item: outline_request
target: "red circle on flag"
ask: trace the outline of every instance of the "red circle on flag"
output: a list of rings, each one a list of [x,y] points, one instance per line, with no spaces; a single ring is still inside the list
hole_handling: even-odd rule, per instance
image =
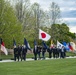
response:
[[[45,38],[46,36],[46,34],[45,33],[41,33],[42,38]]]

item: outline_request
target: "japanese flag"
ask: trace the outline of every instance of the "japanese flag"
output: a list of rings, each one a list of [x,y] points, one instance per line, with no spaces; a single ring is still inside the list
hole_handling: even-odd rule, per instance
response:
[[[39,30],[39,39],[44,40],[42,41],[47,41],[52,37],[50,35],[40,29]]]

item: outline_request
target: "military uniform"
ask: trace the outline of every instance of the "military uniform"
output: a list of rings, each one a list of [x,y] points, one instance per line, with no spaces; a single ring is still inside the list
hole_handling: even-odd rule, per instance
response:
[[[18,60],[18,49],[16,48],[14,48],[14,61],[16,61],[16,57]]]
[[[49,54],[49,58],[53,57],[52,56],[52,48],[48,48],[47,51]]]
[[[27,48],[23,46],[22,49],[22,60],[23,58],[25,62],[26,58]]]
[[[33,50],[34,55],[34,59],[37,60],[38,49],[37,45],[36,45]]]
[[[21,59],[21,53],[22,51],[21,46],[18,46],[18,62],[20,58]],[[21,61],[22,61],[23,60],[21,60]]]
[[[45,55],[46,49],[44,46],[42,49],[42,58],[45,59]]]
[[[38,46],[38,57],[40,60],[41,56],[40,58],[41,52],[42,47],[40,46]]]

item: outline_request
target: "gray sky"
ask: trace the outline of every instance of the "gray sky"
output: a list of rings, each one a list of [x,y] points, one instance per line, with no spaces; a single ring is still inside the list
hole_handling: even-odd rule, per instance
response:
[[[50,6],[51,2],[55,2],[56,3],[60,6],[61,14],[63,21],[68,23],[69,27],[71,32],[76,32],[76,0],[30,0],[31,4],[32,3],[36,2],[40,4],[41,8],[44,10],[48,10],[49,8],[49,4]]]

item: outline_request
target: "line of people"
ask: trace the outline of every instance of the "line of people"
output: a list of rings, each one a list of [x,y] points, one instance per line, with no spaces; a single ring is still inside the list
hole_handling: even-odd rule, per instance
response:
[[[51,47],[46,48],[44,47],[35,45],[33,52],[34,54],[34,59],[37,60],[37,56],[38,54],[38,59],[42,58],[40,57],[42,51],[42,57],[44,60],[45,58],[45,53],[48,52],[49,56],[49,58],[53,58],[51,57],[56,58],[65,58],[66,56],[66,50],[64,46],[62,46],[62,48],[57,47],[59,48],[55,47],[57,46]]]
[[[17,58],[19,62],[19,60],[20,58],[22,62],[23,59],[25,62],[26,58],[27,49],[25,45],[20,46],[19,44],[18,47],[14,46],[14,60],[16,61]]]
[[[37,60],[37,57],[40,61],[41,58],[43,59],[45,59],[45,53],[48,52],[49,56],[49,58],[53,58],[51,57],[56,58],[65,58],[66,56],[66,50],[64,46],[63,45],[61,49],[56,47],[57,46],[51,47],[46,48],[39,45],[35,45],[32,52],[33,52],[34,56],[34,60]],[[20,46],[19,44],[17,48],[15,45],[14,50],[14,60],[16,61],[17,58],[19,62],[19,60],[20,58],[22,62],[23,59],[25,62],[26,58],[27,50],[28,50],[25,45]],[[42,54],[42,58],[41,56],[41,52]]]
[[[54,47],[50,48],[52,47],[48,48],[48,50],[47,50],[49,54],[49,58],[53,57],[54,58],[65,58],[66,56],[66,50],[64,46],[61,47],[63,48],[59,48],[58,46],[58,49],[55,45]]]

